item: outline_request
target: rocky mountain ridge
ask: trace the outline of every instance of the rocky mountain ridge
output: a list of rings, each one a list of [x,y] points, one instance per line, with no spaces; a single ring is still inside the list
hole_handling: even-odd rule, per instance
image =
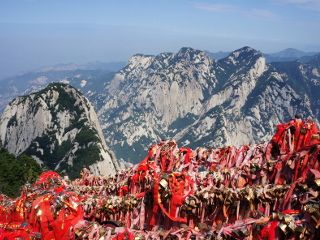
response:
[[[298,112],[304,115],[319,119],[319,78],[317,74],[320,66],[295,62],[276,64],[268,64],[263,54],[249,47],[244,47],[233,52],[227,57],[216,61],[209,57],[205,52],[188,48],[182,48],[178,53],[164,53],[154,56],[135,55],[129,60],[128,65],[118,72],[111,81],[107,82],[105,86],[105,93],[99,95],[98,108],[98,113],[108,144],[113,147],[117,156],[127,160],[136,161],[140,158],[148,145],[161,139],[175,138],[181,144],[192,147],[203,146],[241,145],[263,140],[269,138],[277,123],[288,120]]]
[[[87,83],[81,88],[81,78],[70,78],[69,84],[76,83],[78,88],[85,93],[97,110],[102,129],[108,146],[114,151],[118,159],[134,162],[140,161],[149,145],[162,139],[176,139],[179,144],[192,147],[203,146],[217,147],[225,145],[242,145],[269,139],[277,123],[287,121],[297,113],[301,113],[305,117],[320,118],[319,88],[320,84],[320,67],[319,54],[309,58],[304,62],[295,61],[268,63],[264,54],[250,47],[244,47],[234,51],[224,58],[216,60],[209,56],[207,52],[185,47],[176,53],[162,53],[155,56],[139,54],[132,56],[129,60],[127,65],[115,74],[102,75],[94,89]]]
[[[113,174],[119,169],[119,165],[112,153],[107,146],[96,114],[93,107],[88,100],[78,90],[68,85],[59,83],[50,84],[50,85],[41,91],[14,99],[5,109],[0,119],[0,137],[2,145],[11,153],[17,156],[23,153],[31,156],[36,159],[39,164],[48,169],[52,169],[69,175],[71,178],[78,177],[82,168],[87,167],[93,172],[99,175],[108,175]]]

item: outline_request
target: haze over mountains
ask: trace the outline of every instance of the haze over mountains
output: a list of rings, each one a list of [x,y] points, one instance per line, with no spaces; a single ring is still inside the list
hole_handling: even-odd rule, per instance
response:
[[[93,89],[97,91],[102,89],[105,82],[109,80],[113,75],[127,64],[126,62],[110,62],[108,63],[96,61],[85,64],[77,64],[73,63],[65,64],[56,64],[58,65],[44,67],[14,76],[3,79],[0,79],[0,112],[2,112],[4,108],[14,97],[30,93],[41,89],[51,82],[60,82],[69,83],[82,91],[82,92],[90,94]],[[295,61],[305,62],[309,61],[311,57],[317,54],[316,52],[306,52],[292,48],[288,48],[278,52],[263,54],[268,63],[276,62]],[[222,51],[214,52],[206,51],[206,54],[215,60],[219,60],[228,56],[231,52]],[[85,80],[90,78],[90,81]]]
[[[144,157],[146,149],[153,143],[163,139],[173,138],[183,145],[195,148],[199,146],[212,146],[217,147],[231,144],[236,145],[246,144],[269,139],[276,125],[291,118],[296,113],[301,113],[306,117],[320,118],[320,73],[319,54],[311,57],[307,54],[301,56],[295,51],[288,50],[271,56],[278,62],[270,62],[267,55],[249,47],[245,47],[232,52],[226,57],[216,60],[206,52],[189,48],[182,48],[176,53],[163,53],[153,56],[140,54],[132,56],[129,60],[127,65],[120,70],[115,72],[92,69],[72,69],[57,71],[44,71],[18,77],[8,81],[0,93],[0,106],[4,106],[8,101],[17,95],[26,94],[42,88],[52,81],[60,81],[68,83],[77,88],[92,102],[95,107],[107,145],[116,155],[117,159],[136,162]]]
[[[304,61],[302,60],[307,59],[311,56],[313,56],[317,54],[317,52],[307,52],[292,48],[288,48],[281,51],[272,53],[265,53],[264,55],[268,63],[277,62],[293,61],[297,60]],[[218,60],[226,57],[231,53],[229,52],[223,51],[220,51],[216,52],[208,52],[209,55]]]
[[[90,94],[90,91],[95,91],[103,88],[104,81],[110,76],[112,79],[113,73],[125,66],[125,62],[104,63],[100,62],[92,62],[94,63],[82,64],[61,64],[49,67],[44,67],[16,76],[4,79],[0,81],[0,112],[2,112],[6,105],[15,97],[31,93],[40,90],[49,84],[49,83],[56,82],[68,83],[85,93]]]

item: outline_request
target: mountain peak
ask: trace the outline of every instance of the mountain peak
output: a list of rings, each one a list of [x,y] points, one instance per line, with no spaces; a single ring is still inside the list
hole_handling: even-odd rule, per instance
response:
[[[214,60],[207,54],[207,52],[200,50],[194,49],[190,47],[183,47],[175,54],[173,54],[173,62],[183,62],[189,64],[203,64],[207,66],[211,65]]]
[[[108,149],[96,114],[90,102],[76,89],[69,85],[61,83],[52,83],[42,90],[29,95],[22,96],[15,99],[7,106],[0,119],[0,137],[4,147],[11,153],[19,155],[24,153],[33,157],[39,163],[43,166],[49,169],[56,170],[69,175],[70,178],[78,177],[83,167],[88,167],[93,173],[104,175],[114,174],[118,168],[118,164],[111,153]]]
[[[261,54],[261,52],[255,49],[248,46],[245,46],[232,52],[231,53],[230,55],[239,56],[241,55],[239,54],[245,54],[246,56],[250,55],[254,55]]]
[[[252,48],[248,46],[246,46],[232,52],[225,58],[220,60],[220,62],[224,62],[228,64],[237,65],[240,63],[244,63],[255,62],[258,58],[263,57],[262,53],[259,51]]]
[[[156,56],[150,55],[136,54],[129,58],[129,59],[127,67],[131,68],[129,69],[137,68],[142,69],[140,68],[145,69],[150,66],[155,57]]]
[[[183,47],[178,51],[178,55],[179,53],[183,54],[191,52],[196,51],[196,50],[190,47]]]
[[[37,94],[51,90],[62,91],[66,91],[66,89],[74,89],[74,90],[79,92],[80,93],[79,91],[70,85],[66,83],[60,82],[52,82],[54,83],[49,83],[46,87],[38,92],[35,93]]]
[[[238,50],[249,51],[258,51],[253,48],[249,46],[245,46],[241,48]]]
[[[205,54],[205,52],[203,51],[194,49],[190,47],[182,47],[178,52],[176,55],[177,57],[182,58],[189,59],[189,60],[193,58],[194,58],[195,55],[201,54]]]

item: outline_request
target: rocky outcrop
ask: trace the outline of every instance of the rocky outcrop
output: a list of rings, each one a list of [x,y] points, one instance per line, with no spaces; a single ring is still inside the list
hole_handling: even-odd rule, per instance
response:
[[[14,99],[5,109],[0,120],[0,135],[2,144],[11,153],[18,155],[25,153],[36,159],[43,167],[66,173],[73,178],[79,176],[80,171],[83,167],[87,167],[94,173],[100,175],[108,175],[113,174],[118,170],[119,166],[113,155],[106,145],[99,121],[93,107],[88,100],[76,89],[68,85],[60,83],[55,83],[50,85],[41,91]]]
[[[99,109],[98,113],[108,144],[113,147],[118,157],[126,160],[137,161],[142,158],[148,145],[161,139],[175,138],[180,144],[192,147],[201,145],[215,147],[226,145],[239,145],[262,141],[270,138],[276,124],[288,120],[297,112],[301,113],[306,117],[319,117],[319,104],[314,104],[320,100],[317,94],[320,65],[313,66],[309,64],[295,63],[267,64],[265,58],[262,53],[249,47],[244,47],[231,53],[225,58],[215,61],[204,52],[190,48],[182,48],[178,53],[164,53],[154,56],[135,55],[129,60],[128,65],[116,74],[112,81],[106,82],[104,94],[99,95]],[[297,64],[289,68],[290,64]]]

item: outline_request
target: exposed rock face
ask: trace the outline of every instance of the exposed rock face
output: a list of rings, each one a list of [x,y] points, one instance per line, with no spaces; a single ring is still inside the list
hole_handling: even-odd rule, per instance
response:
[[[76,72],[68,73],[67,77],[60,75],[59,81],[69,82],[82,91],[95,106],[98,111],[98,115],[107,144],[115,153],[119,160],[137,162],[143,158],[149,145],[163,139],[173,138],[181,145],[185,145],[194,148],[198,146],[207,146],[216,147],[228,145],[239,145],[267,140],[271,137],[277,123],[287,121],[297,113],[301,113],[306,117],[320,118],[320,55],[309,56],[302,61],[280,62],[268,64],[263,54],[249,47],[245,47],[230,53],[227,57],[216,61],[205,52],[189,48],[182,48],[178,53],[162,53],[156,56],[138,54],[129,59],[128,64],[115,74],[111,73],[104,75],[97,72]],[[38,89],[42,84],[58,79],[48,75],[37,75],[28,85],[28,89]],[[53,115],[44,115],[39,112],[35,117],[40,119],[46,117],[45,121],[37,126],[35,130],[26,130],[36,135],[48,128],[47,123],[52,120]],[[26,137],[22,141],[16,135],[12,137],[12,148],[19,152],[33,140]],[[69,114],[62,111],[59,115],[59,124],[64,126],[68,125]],[[76,131],[73,133],[58,133],[61,143],[67,139],[66,134],[74,135]],[[11,92],[7,90],[0,92],[0,110],[2,92]],[[21,85],[18,92],[22,90],[22,84],[25,79],[20,80]],[[14,141],[20,142],[16,150]],[[60,125],[56,125],[59,132]]]
[[[298,112],[304,115],[319,118],[319,93],[320,67],[316,59],[311,63],[304,64],[296,62],[272,64],[267,64],[263,54],[249,47],[245,47],[233,52],[227,57],[217,61],[212,60],[205,52],[188,48],[183,48],[177,53],[164,53],[154,56],[135,55],[129,60],[128,65],[116,74],[112,81],[107,82],[105,88],[105,94],[93,97],[100,107],[98,113],[109,146],[113,148],[117,156],[126,160],[136,161],[142,158],[144,151],[150,143],[158,141],[162,138],[173,138],[182,144],[193,147],[200,146],[209,146],[240,145],[269,139],[277,123],[286,121]]]
[[[22,153],[26,153],[32,156],[44,167],[67,173],[71,178],[79,176],[82,167],[88,167],[94,174],[105,175],[114,174],[119,167],[117,162],[111,152],[107,147],[103,135],[97,116],[92,106],[89,102],[79,91],[68,85],[59,83],[55,83],[36,93],[16,98],[5,108],[0,120],[0,134],[2,145],[11,153],[18,155]]]

